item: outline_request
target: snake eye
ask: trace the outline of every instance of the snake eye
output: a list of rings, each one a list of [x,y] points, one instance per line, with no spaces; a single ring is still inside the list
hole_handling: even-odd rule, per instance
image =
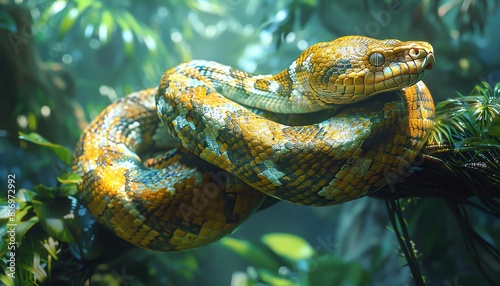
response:
[[[385,63],[385,58],[383,54],[376,52],[372,54],[371,54],[369,58],[369,61],[371,65],[376,66],[380,66]]]

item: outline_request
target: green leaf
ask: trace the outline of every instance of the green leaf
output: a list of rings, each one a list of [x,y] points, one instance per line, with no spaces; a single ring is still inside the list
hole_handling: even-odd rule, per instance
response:
[[[72,197],[60,197],[55,199],[33,204],[35,213],[36,213],[42,226],[47,232],[51,236],[63,242],[74,242],[76,237],[79,237],[82,231],[82,227],[79,222],[75,211],[77,206],[76,199]]]
[[[343,286],[354,285],[362,286],[363,285],[370,285],[372,281],[371,274],[358,263],[354,262],[346,262],[335,256],[328,256],[326,259],[317,260],[317,265],[313,268],[309,274],[309,285],[339,285]]]
[[[138,39],[143,40],[143,36],[144,30],[142,27],[131,14],[126,11],[124,11],[121,15],[126,23],[128,23],[128,25]]]
[[[39,221],[38,217],[34,216],[29,219],[21,222],[17,224],[16,229],[16,241],[21,242],[25,236],[28,231],[37,223],[39,222]]]
[[[487,133],[492,136],[497,137],[499,140],[500,138],[500,116],[496,116],[491,122],[490,126],[488,128]]]
[[[155,57],[157,54],[157,52],[159,40],[157,36],[151,31],[147,30],[145,30],[144,33],[144,42],[150,53],[151,52]]]
[[[113,17],[110,11],[106,10],[102,12],[101,22],[99,26],[98,33],[99,40],[104,44],[108,43],[111,36],[111,34],[114,28],[114,22]]]
[[[64,184],[58,187],[58,191],[57,195],[60,197],[66,197],[75,195],[78,192],[77,185],[76,183],[70,183],[68,184]],[[72,181],[71,179],[70,181]]]
[[[60,176],[57,177],[57,179],[60,183],[67,184],[78,184],[81,180],[82,179],[80,175],[73,172],[68,172],[64,173]]]
[[[58,246],[58,241],[54,239],[51,237],[49,237],[49,238],[43,241],[43,246],[50,256],[57,260],[59,259],[57,254],[58,250],[57,248]]]
[[[62,0],[58,0],[51,3],[40,17],[39,20],[38,18],[39,23],[47,25],[48,21],[58,14],[66,8],[68,3],[65,3],[67,2]]]
[[[83,35],[88,39],[92,38],[99,24],[100,20],[100,11],[99,11],[95,9],[89,9],[89,10],[86,14],[82,15],[81,23],[81,27]]]
[[[314,251],[310,244],[302,238],[298,236],[290,234],[284,233],[272,233],[263,236],[262,241],[277,254],[293,261],[297,262],[301,260],[305,260],[310,258],[314,255]]]
[[[64,16],[61,22],[59,28],[59,32],[58,34],[60,38],[65,35],[74,25],[79,16],[81,15],[92,5],[93,1],[89,0],[81,0],[76,2],[77,6],[75,7],[69,8],[67,12]],[[56,1],[52,7],[54,9],[54,13],[58,13],[58,8],[61,12],[65,7],[69,7],[65,3],[61,3],[62,1]]]
[[[229,237],[225,237],[219,241],[220,245],[224,246],[240,255],[249,261],[253,265],[257,267],[265,268],[271,271],[277,271],[281,265],[273,256],[268,253],[262,248],[248,241],[244,240],[237,239]]]
[[[130,26],[127,22],[121,15],[122,14],[117,14],[115,19],[118,25],[122,30],[122,38],[124,42],[125,53],[127,57],[131,57],[133,56],[134,46],[134,34],[131,27]]]
[[[10,286],[14,286],[14,283],[12,279],[4,275],[0,275],[0,281],[2,285]]]
[[[19,131],[19,139],[31,142],[48,148],[52,150],[61,160],[66,166],[71,166],[73,161],[73,156],[71,152],[66,148],[60,145],[52,143],[47,140],[43,137],[37,133],[25,134]]]
[[[34,190],[37,195],[36,198],[38,200],[43,200],[52,199],[58,197],[66,197],[74,195],[78,192],[76,183],[71,183],[69,184],[64,184],[56,187],[46,186],[41,184],[37,185],[35,185]],[[73,180],[68,180],[71,181]]]
[[[303,284],[298,284],[297,281],[292,281],[283,277],[281,277],[269,271],[265,270],[258,270],[259,277],[262,281],[267,283],[264,285],[283,286],[290,286],[305,285]]]
[[[58,194],[58,188],[54,187],[51,187],[40,184],[34,186],[34,191],[37,195],[36,198],[39,199],[48,199],[55,198]]]
[[[61,37],[65,35],[74,25],[76,20],[79,15],[79,12],[77,8],[71,8],[64,16],[60,24],[58,33],[59,37]]]

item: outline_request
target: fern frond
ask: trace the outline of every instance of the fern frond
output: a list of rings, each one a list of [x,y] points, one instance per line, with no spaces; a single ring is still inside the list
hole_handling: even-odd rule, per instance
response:
[[[497,136],[491,136],[488,131],[497,116],[500,115],[500,83],[497,83],[493,90],[487,82],[483,82],[476,86],[469,95],[465,96],[461,95],[457,98],[445,100],[436,105],[436,117],[434,129],[427,143],[430,146],[452,146],[456,152],[465,151],[469,151],[476,148],[482,149],[489,148],[500,148],[500,141]]]

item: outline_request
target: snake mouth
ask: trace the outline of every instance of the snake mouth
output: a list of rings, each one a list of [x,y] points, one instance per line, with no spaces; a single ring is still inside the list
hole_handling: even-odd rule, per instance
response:
[[[427,56],[424,59],[422,63],[422,68],[425,70],[432,70],[434,65],[435,60],[434,56],[432,52],[429,52]]]

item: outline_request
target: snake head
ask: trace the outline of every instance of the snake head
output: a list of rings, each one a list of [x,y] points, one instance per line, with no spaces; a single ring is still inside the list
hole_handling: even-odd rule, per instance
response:
[[[379,93],[397,90],[410,86],[421,80],[434,65],[434,55],[432,46],[428,42],[418,41],[408,41],[404,42],[394,39],[380,40],[362,36],[345,36],[330,42],[316,44],[305,50],[303,54],[296,60],[295,67],[303,67],[297,70],[297,75],[301,72],[308,73],[307,79],[301,84],[308,85],[318,103],[323,104],[346,104],[361,101]],[[297,78],[306,78],[306,76],[297,76]]]

